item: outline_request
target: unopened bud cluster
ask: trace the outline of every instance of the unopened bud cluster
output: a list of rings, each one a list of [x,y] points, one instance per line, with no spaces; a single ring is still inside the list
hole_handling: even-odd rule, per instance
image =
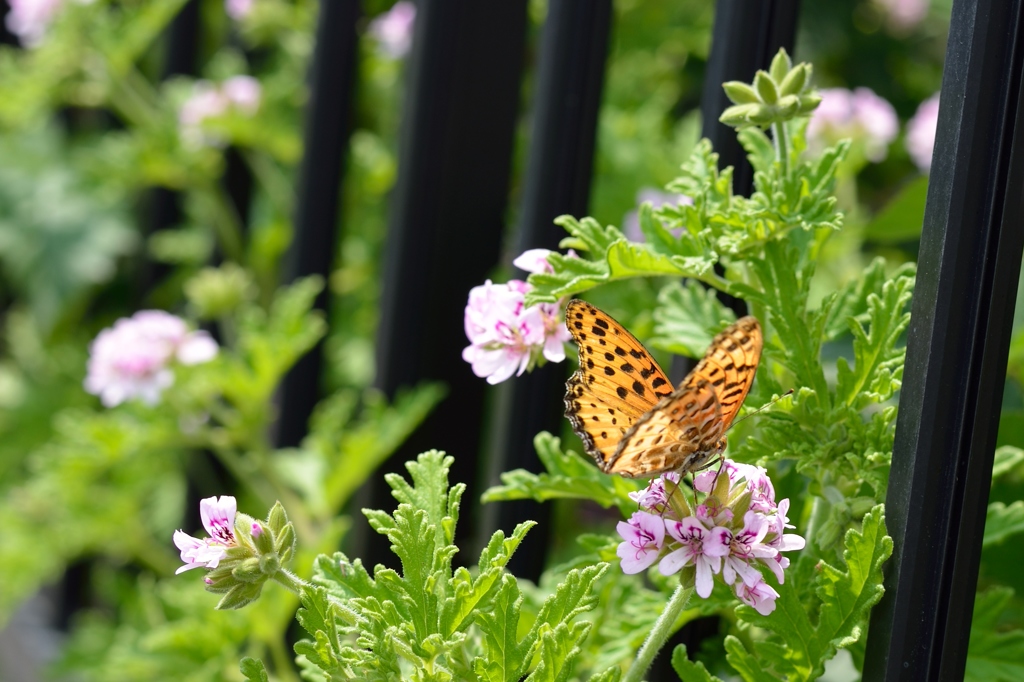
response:
[[[224,595],[216,607],[222,609],[238,609],[258,598],[266,581],[276,575],[294,554],[296,539],[293,525],[288,520],[286,512],[279,502],[272,508],[266,521],[261,521],[244,514],[236,513],[236,503],[234,497],[224,496],[220,498],[208,498],[201,501],[201,517],[210,537],[203,539],[191,537],[179,530],[175,533],[174,540],[185,563],[177,572],[199,567],[210,569],[204,579],[208,591]]]
[[[738,128],[753,126],[764,127],[811,114],[821,101],[821,97],[809,87],[813,68],[806,62],[794,66],[784,48],[774,57],[769,71],[758,70],[752,84],[732,80],[723,84],[726,94],[733,103],[720,117],[721,123]]]

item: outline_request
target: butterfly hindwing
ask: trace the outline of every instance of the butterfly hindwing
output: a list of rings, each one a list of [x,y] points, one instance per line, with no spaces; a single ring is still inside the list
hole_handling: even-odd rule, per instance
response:
[[[579,300],[571,300],[566,309],[566,324],[579,348],[580,367],[567,382],[566,415],[590,454],[604,471],[621,438],[637,420],[652,409],[660,399],[671,394],[672,386],[668,378],[641,343],[613,319],[590,304]]]
[[[701,380],[686,390],[680,390],[665,398],[649,412],[641,417],[630,431],[624,434],[611,459],[607,471],[629,477],[645,477],[669,471],[689,471],[697,468],[713,455],[712,448],[703,447],[705,443],[717,444],[722,435],[720,407],[714,391],[707,382]]]

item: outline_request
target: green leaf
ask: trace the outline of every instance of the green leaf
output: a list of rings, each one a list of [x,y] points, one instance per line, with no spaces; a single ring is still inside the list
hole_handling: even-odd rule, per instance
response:
[[[1024,679],[1024,630],[1017,629],[1005,631],[996,628],[1001,615],[1010,604],[1014,592],[1010,588],[998,587],[978,594],[975,604],[964,680],[971,682],[1013,682]]]
[[[269,677],[262,661],[248,657],[244,657],[240,663],[240,670],[247,680],[251,682],[270,682]]]
[[[879,504],[863,517],[861,531],[849,529],[845,535],[844,566],[835,567],[823,561],[818,563],[816,595],[821,604],[815,609],[808,609],[793,582],[801,577],[799,573],[778,587],[779,597],[774,611],[765,617],[746,604],[735,611],[742,621],[773,633],[772,641],[754,643],[755,656],[748,651],[739,640],[726,638],[729,663],[747,680],[775,679],[765,668],[766,662],[774,672],[788,680],[817,680],[824,672],[824,665],[842,648],[848,648],[863,638],[870,608],[882,597],[882,565],[892,552],[892,540],[885,532],[883,506]],[[818,610],[818,624],[812,625],[808,614]]]
[[[715,334],[736,320],[733,312],[718,301],[714,290],[691,279],[684,283],[672,282],[662,289],[658,297],[658,307],[654,312],[655,336],[650,342],[651,346],[676,354],[692,357],[701,357],[710,344]]]
[[[677,674],[682,682],[722,682],[719,678],[710,674],[702,663],[691,661],[687,656],[687,650],[685,645],[680,644],[675,647],[672,653],[671,663],[674,670]]]
[[[867,297],[869,322],[868,329],[856,318],[850,318],[850,328],[854,335],[855,370],[851,370],[844,358],[837,362],[838,378],[836,391],[837,399],[848,405],[860,408],[870,403],[879,403],[889,399],[901,385],[905,348],[897,345],[900,337],[910,321],[910,312],[904,310],[910,301],[914,280],[909,276],[900,276],[884,283],[880,296],[872,293]]]
[[[502,485],[490,488],[482,496],[483,502],[523,499],[542,501],[554,499],[589,499],[604,507],[617,506],[627,515],[635,510],[636,503],[629,498],[628,493],[641,489],[642,483],[627,480],[621,477],[604,474],[586,459],[573,451],[562,451],[559,439],[546,432],[540,432],[533,441],[539,458],[546,468],[547,473],[537,474],[521,469],[501,474]]]
[[[994,456],[993,473],[993,480],[1011,471],[1024,462],[1024,449],[1013,446],[1007,445],[996,449]]]
[[[727,653],[726,659],[736,672],[747,682],[777,682],[777,678],[765,671],[761,666],[758,660],[746,650],[738,638],[729,634],[725,639],[724,644]]]
[[[868,224],[864,229],[865,237],[871,241],[890,244],[918,239],[921,233],[928,183],[928,176],[920,176],[903,186],[900,190]]]
[[[540,639],[539,652],[540,661],[532,673],[526,678],[526,682],[567,682],[571,679],[575,661],[581,652],[580,644],[586,637],[593,625],[588,622],[578,622],[573,624],[561,623],[553,628],[548,625],[543,626],[539,632]]]
[[[528,642],[519,643],[517,634],[523,598],[513,576],[504,573],[490,609],[481,611],[477,617],[480,628],[484,635],[486,644],[483,655],[473,661],[474,671],[480,679],[489,682],[511,682],[520,680],[523,672],[528,664],[527,653],[530,647]]]
[[[564,296],[580,293],[604,283],[621,279],[662,275],[716,279],[712,269],[717,257],[702,236],[685,231],[678,240],[673,241],[669,253],[659,252],[655,244],[640,244],[629,242],[617,228],[610,226],[603,228],[592,218],[585,218],[579,221],[570,216],[560,216],[555,222],[565,228],[572,236],[563,240],[560,246],[589,252],[594,260],[556,254],[549,255],[548,260],[555,272],[531,274],[528,281],[534,287],[526,296],[527,306],[542,302],[554,302]],[[663,246],[669,243],[667,238],[658,240]],[[646,228],[650,231],[655,229],[648,220]]]
[[[1009,505],[999,502],[990,503],[988,507],[983,542],[983,548],[1001,542],[1010,536],[1024,531],[1024,501],[1018,500]]]

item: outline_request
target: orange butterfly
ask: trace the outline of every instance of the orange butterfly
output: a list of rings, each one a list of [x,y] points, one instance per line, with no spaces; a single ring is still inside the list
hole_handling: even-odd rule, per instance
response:
[[[702,359],[676,389],[645,347],[619,323],[589,303],[574,298],[566,308],[566,324],[579,348],[579,368],[567,382],[566,416],[602,471],[629,477],[647,477],[675,470],[682,475],[701,469],[725,451],[727,431],[752,385],[763,345],[761,328],[755,317],[745,316],[716,336]]]

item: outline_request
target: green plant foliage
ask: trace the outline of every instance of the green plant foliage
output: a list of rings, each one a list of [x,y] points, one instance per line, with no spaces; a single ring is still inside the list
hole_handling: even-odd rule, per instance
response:
[[[395,680],[412,671],[409,680],[476,679],[494,681],[569,679],[574,661],[591,625],[576,618],[595,606],[594,583],[607,568],[603,563],[571,571],[534,613],[523,612],[524,599],[516,580],[503,569],[533,523],[520,524],[508,538],[498,530],[482,551],[475,572],[451,566],[457,550],[453,542],[464,484],[448,485],[448,471],[454,459],[432,450],[406,465],[412,482],[392,473],[386,477],[399,504],[393,515],[379,510],[364,510],[374,530],[387,536],[403,567],[400,572],[377,565],[372,578],[359,559],[351,561],[341,552],[317,559],[313,584],[301,590],[302,607],[296,617],[312,638],[296,644],[296,652],[305,659],[306,669],[325,679]],[[248,679],[258,679],[259,668],[246,661]]]
[[[713,336],[736,317],[716,297],[713,290],[742,298],[764,328],[765,346],[755,385],[746,401],[752,408],[778,400],[759,417],[733,429],[731,459],[777,465],[788,475],[779,484],[792,496],[797,530],[809,543],[779,590],[775,611],[764,617],[748,605],[735,608],[735,597],[721,585],[698,608],[727,617],[735,625],[725,641],[725,660],[744,680],[816,679],[839,648],[861,656],[868,611],[881,596],[881,565],[892,552],[882,518],[896,416],[895,398],[901,384],[914,266],[891,267],[877,258],[854,280],[816,302],[812,297],[812,283],[824,243],[844,224],[834,196],[836,174],[849,148],[844,142],[815,156],[805,153],[805,122],[781,98],[787,88],[805,92],[807,72],[781,58],[750,87],[726,89],[738,104],[763,108],[772,137],[753,124],[760,113],[748,107],[738,119],[722,119],[743,128],[738,135],[756,172],[751,198],[733,195],[731,169],[718,170],[717,157],[706,140],[698,145],[669,189],[689,196],[693,202],[639,210],[643,243],[631,242],[615,227],[602,227],[592,219],[559,218],[570,236],[562,243],[581,254],[549,257],[554,272],[530,275],[532,301],[551,301],[615,281],[639,277],[688,276],[687,282],[671,281],[663,285],[654,314],[656,347],[700,356]],[[632,514],[637,505],[627,496],[635,484],[598,472],[548,434],[540,434],[534,444],[547,473],[513,471],[502,475],[502,485],[485,492],[484,500],[583,498]],[[588,666],[603,652],[636,650],[623,639],[599,642],[580,661]],[[590,559],[613,560],[614,537],[589,540]],[[684,679],[708,679],[708,669],[677,661]]]
[[[975,602],[965,675],[964,679],[973,682],[991,681],[998,682],[1008,682],[1019,679],[1024,672],[1024,629],[1006,630],[1000,627],[1000,619],[1006,611],[1013,596],[1013,590],[1006,588],[993,588],[977,595]]]

